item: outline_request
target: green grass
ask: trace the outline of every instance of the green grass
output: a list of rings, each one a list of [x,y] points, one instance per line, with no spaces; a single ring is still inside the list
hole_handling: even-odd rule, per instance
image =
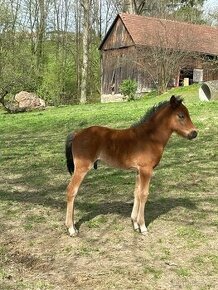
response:
[[[52,107],[40,112],[34,112],[11,115],[0,109],[0,289],[142,289],[216,289],[217,257],[217,125],[218,102],[199,102],[197,85],[184,88],[174,89],[158,97],[153,93],[133,102]],[[64,226],[66,205],[64,193],[70,177],[67,172],[64,151],[66,137],[69,132],[95,124],[117,128],[128,127],[142,116],[148,108],[161,101],[168,99],[173,94],[181,94],[199,131],[198,137],[192,142],[173,135],[156,170],[151,183],[149,200],[146,206],[145,216],[150,234],[145,238],[132,231],[130,219],[135,178],[135,172],[123,171],[107,167],[100,163],[98,170],[92,170],[82,184],[76,202],[76,215],[77,225],[80,229],[80,235],[74,239],[69,238]]]
[[[190,276],[190,270],[185,268],[180,268],[176,270],[177,275],[182,277],[186,277]]]

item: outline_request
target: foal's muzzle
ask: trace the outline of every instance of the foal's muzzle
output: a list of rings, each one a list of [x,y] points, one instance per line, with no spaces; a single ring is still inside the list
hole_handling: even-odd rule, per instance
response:
[[[187,137],[188,137],[189,140],[196,138],[198,133],[196,132],[198,131],[194,130],[190,132]]]

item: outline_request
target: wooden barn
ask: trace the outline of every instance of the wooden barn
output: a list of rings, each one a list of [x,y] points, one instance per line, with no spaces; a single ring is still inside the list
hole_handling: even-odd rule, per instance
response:
[[[100,46],[102,61],[101,98],[102,102],[114,101],[118,101],[122,99],[119,90],[121,82],[126,79],[132,79],[136,81],[138,85],[137,93],[140,94],[155,88],[163,78],[169,87],[183,85],[185,80],[190,83],[218,79],[218,67],[217,63],[218,57],[218,29],[210,26],[186,23],[175,21],[122,13],[117,16],[107,33]]]

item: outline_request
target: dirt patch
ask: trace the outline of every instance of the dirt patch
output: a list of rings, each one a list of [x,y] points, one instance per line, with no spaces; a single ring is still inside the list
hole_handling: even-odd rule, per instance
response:
[[[91,224],[87,221],[80,226],[80,235],[75,238],[68,237],[63,226],[62,218],[64,217],[62,212],[56,213],[55,217],[60,220],[54,225],[47,220],[41,224],[27,230],[6,227],[5,236],[1,235],[1,243],[3,240],[3,247],[1,251],[2,262],[1,266],[5,269],[1,274],[2,284],[9,289],[14,285],[19,289],[132,289],[216,289],[217,285],[216,279],[217,259],[214,227],[209,226],[203,221],[199,224],[192,221],[190,225],[188,220],[182,221],[177,219],[178,215],[182,218],[185,214],[185,209],[181,207],[176,209],[170,214],[160,216],[149,224],[149,234],[144,237],[132,231],[130,219],[119,215],[105,214],[103,224]],[[9,242],[4,243],[6,236]],[[200,207],[194,213],[199,213]],[[51,209],[51,214],[55,212]],[[207,267],[203,266],[206,262]]]

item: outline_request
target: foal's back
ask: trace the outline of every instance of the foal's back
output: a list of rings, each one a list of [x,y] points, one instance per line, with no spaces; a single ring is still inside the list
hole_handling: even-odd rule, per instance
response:
[[[73,148],[73,152],[75,160],[77,159],[85,158],[89,160],[93,163],[97,160],[101,160],[114,167],[123,168],[137,168],[139,162],[142,162],[142,155],[145,159],[145,154],[146,144],[149,140],[147,135],[147,141],[142,142],[141,134],[137,128],[133,127],[125,129],[112,129],[107,127],[97,126],[93,126],[84,129],[76,133],[74,139]],[[144,135],[146,131],[146,128],[144,128]]]

